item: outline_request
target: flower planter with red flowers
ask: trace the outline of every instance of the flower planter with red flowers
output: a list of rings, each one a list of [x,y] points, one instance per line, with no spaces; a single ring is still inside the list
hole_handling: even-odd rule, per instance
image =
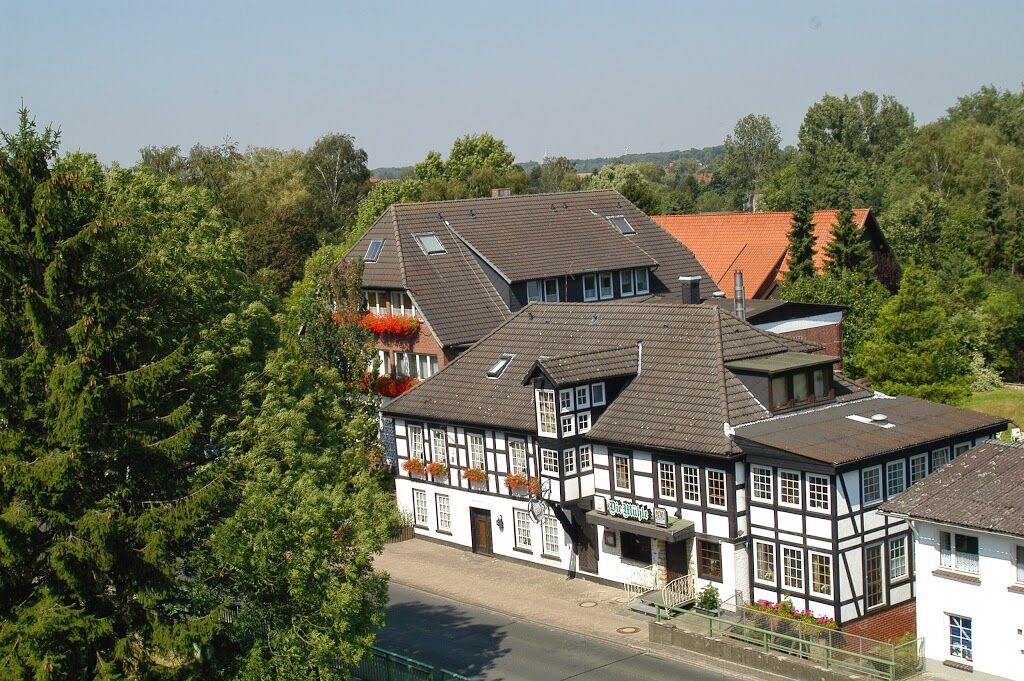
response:
[[[383,375],[374,379],[373,390],[380,395],[393,398],[403,394],[419,383],[416,378],[409,376],[394,377]]]
[[[505,486],[513,493],[526,491],[528,480],[526,475],[521,473],[511,473],[506,475],[504,481]]]
[[[426,465],[425,470],[426,473],[436,480],[438,478],[446,475],[448,471],[448,466],[445,462],[435,461]]]
[[[413,458],[405,461],[402,465],[402,469],[411,475],[422,475],[426,466],[423,459]]]
[[[461,474],[463,478],[472,484],[479,484],[486,483],[487,479],[487,473],[482,468],[476,467],[472,467],[463,470]]]
[[[529,478],[526,486],[529,493],[535,496],[540,496],[542,490],[541,481],[539,477],[534,476]]]
[[[416,318],[408,316],[368,312],[360,319],[359,324],[364,328],[378,335],[413,336],[419,331],[420,323]]]

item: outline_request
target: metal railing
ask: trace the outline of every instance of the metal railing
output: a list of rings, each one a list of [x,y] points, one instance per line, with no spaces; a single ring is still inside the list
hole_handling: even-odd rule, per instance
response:
[[[352,673],[353,678],[362,681],[471,681],[470,678],[442,668],[438,668],[375,646],[370,651],[355,668]]]
[[[662,588],[662,604],[668,608],[673,608],[695,600],[695,589],[694,578],[692,574],[687,574],[669,582],[666,586]]]
[[[624,570],[623,583],[624,590],[626,595],[627,603],[631,603],[645,593],[657,588],[657,576],[654,565],[643,567],[630,567]]]
[[[923,638],[895,645],[763,612],[744,606],[731,613],[724,612],[718,617],[691,610],[675,610],[672,620],[695,633],[700,633],[709,637],[727,637],[757,645],[767,652],[774,651],[793,655],[828,669],[840,669],[887,681],[895,681],[909,677],[920,671],[923,654]]]

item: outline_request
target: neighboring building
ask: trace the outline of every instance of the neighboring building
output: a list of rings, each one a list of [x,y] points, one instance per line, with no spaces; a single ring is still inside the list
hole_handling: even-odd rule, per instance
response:
[[[881,519],[873,507],[937,465],[956,447],[1001,430],[1006,420],[911,398],[887,398],[865,391],[832,372],[833,357],[811,354],[818,346],[762,331],[715,306],[614,301],[589,304],[533,304],[520,311],[435,376],[381,409],[402,467],[396,482],[399,505],[413,513],[419,536],[617,583],[689,581],[692,588],[714,583],[727,597],[740,590],[746,598],[792,598],[794,606],[832,617],[845,626],[913,599],[906,545],[902,574],[877,568],[876,542],[907,536],[906,523]],[[525,489],[510,490],[504,482],[510,472],[538,478],[546,504],[531,503]],[[450,469],[436,479],[409,473],[409,459],[445,461]],[[884,423],[870,418],[879,411],[889,415]]]
[[[949,679],[986,679],[1006,681],[1024,678],[1024,489],[1024,445],[988,441],[964,452],[956,461],[882,506],[883,513],[895,518],[909,520],[913,528],[917,592],[917,633],[925,639],[926,671],[936,672]]]
[[[655,221],[693,252],[718,286],[730,296],[734,273],[740,271],[745,276],[748,296],[756,299],[773,297],[786,272],[788,237],[792,224],[792,212],[735,212],[729,213],[685,214],[651,216]],[[898,286],[898,266],[873,214],[866,208],[854,210],[855,222],[863,231],[873,255],[877,279],[892,291]],[[838,214],[837,210],[822,210],[814,213],[812,220],[817,238],[814,261],[819,271],[823,270],[828,259],[824,250],[831,241]]]
[[[822,346],[818,353],[842,358],[843,354],[843,321],[846,307],[839,305],[833,305],[784,301],[777,299],[749,299],[744,302],[744,319],[759,329]],[[708,303],[720,306],[729,311],[735,311],[735,301],[722,298],[714,298]],[[842,369],[842,363],[840,359],[837,363],[837,368]]]
[[[364,262],[363,284],[368,313],[380,318],[381,329],[394,328],[399,332],[378,333],[379,372],[388,376],[426,379],[529,302],[596,302],[616,299],[647,300],[653,297],[691,303],[714,300],[717,287],[690,251],[616,191],[595,191],[513,196],[392,205],[346,255]],[[808,335],[830,347],[841,347],[841,329],[833,320],[831,330],[821,329],[821,316],[841,317],[841,307],[776,307],[763,323],[791,322],[788,334]],[[416,319],[414,324],[393,323],[392,316]]]

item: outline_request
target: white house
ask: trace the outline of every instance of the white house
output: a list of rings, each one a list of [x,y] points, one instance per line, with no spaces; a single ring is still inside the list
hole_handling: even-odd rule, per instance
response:
[[[914,530],[917,591],[917,633],[925,639],[926,670],[950,679],[1019,680],[1024,678],[1024,446],[990,441],[977,446],[882,507],[884,514],[909,520]]]

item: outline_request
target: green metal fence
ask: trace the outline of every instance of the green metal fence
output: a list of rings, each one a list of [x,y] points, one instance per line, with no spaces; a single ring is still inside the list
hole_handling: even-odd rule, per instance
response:
[[[766,652],[773,651],[791,654],[828,669],[845,670],[885,681],[896,681],[912,676],[920,670],[920,662],[923,657],[922,640],[913,640],[897,645],[844,633],[740,607],[735,613],[721,613],[721,617],[690,610],[675,610],[671,621],[690,631],[712,637],[727,637],[756,645]]]
[[[374,646],[370,652],[353,671],[353,678],[363,681],[471,681],[470,678],[442,668],[437,668],[413,659]]]

